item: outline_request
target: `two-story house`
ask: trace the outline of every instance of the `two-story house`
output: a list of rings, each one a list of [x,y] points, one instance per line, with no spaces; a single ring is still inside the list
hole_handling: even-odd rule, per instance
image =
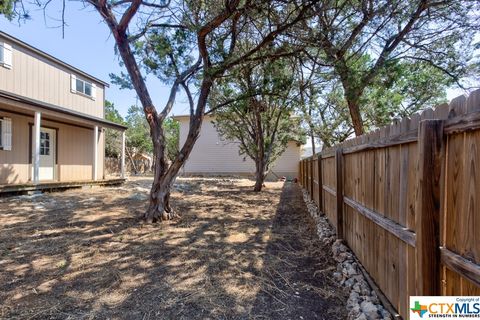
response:
[[[104,179],[104,136],[106,127],[124,132],[126,127],[104,120],[104,111],[105,89],[108,84],[44,52],[0,31],[0,185],[37,185],[55,182],[92,181],[100,181]],[[122,164],[122,174],[124,161],[123,155]]]

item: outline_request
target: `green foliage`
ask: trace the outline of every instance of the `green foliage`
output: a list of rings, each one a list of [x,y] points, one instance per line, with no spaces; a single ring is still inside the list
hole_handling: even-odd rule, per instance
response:
[[[433,103],[440,100],[425,100],[422,91],[420,99],[403,84],[415,82],[415,88],[425,89],[429,86],[420,83],[422,79],[413,80],[414,73],[425,80],[425,74],[433,80],[440,79],[440,87],[447,81],[440,73],[458,83],[475,73],[474,51],[474,39],[480,28],[478,17],[474,12],[478,12],[479,1],[443,1],[359,0],[360,1],[323,2],[313,8],[315,17],[305,22],[301,31],[294,35],[302,39],[317,61],[334,74],[343,87],[356,133],[361,134],[365,130],[383,124],[393,117],[408,113],[420,104]],[[419,66],[419,70],[408,68],[409,65]],[[409,106],[411,101],[414,107]]]
[[[4,0],[0,1],[0,14],[3,15],[9,20],[13,19],[14,15],[15,17],[14,8],[14,3],[17,1],[15,0]]]
[[[121,154],[121,132],[111,129],[106,129],[105,134],[105,153],[107,157],[119,158]],[[105,100],[105,119],[116,123],[124,125],[126,124],[124,120],[112,102]]]
[[[120,75],[118,75],[111,73],[109,75],[111,80],[113,84],[117,85],[120,89],[127,89],[132,90],[134,89],[130,79],[129,76],[122,71],[121,71]]]
[[[150,128],[145,116],[142,108],[134,105],[129,108],[126,118],[127,126],[129,127],[126,134],[128,147],[131,148],[134,153],[140,153],[153,154],[153,144],[150,135]],[[179,135],[179,122],[171,118],[167,118],[163,123],[163,128],[165,133],[167,156],[172,161],[178,153]]]
[[[193,48],[190,44],[195,43],[195,34],[185,29],[168,30],[168,29],[155,30],[148,34],[141,41],[137,41],[134,46],[135,50],[135,54],[141,58],[144,66],[148,73],[151,73],[165,83],[172,83],[172,80],[176,78],[177,74],[177,70],[184,70],[193,64]]]
[[[105,102],[105,119],[112,122],[120,124],[125,124],[125,122],[123,118],[115,107],[114,103],[111,102],[107,100]]]
[[[179,150],[179,135],[180,125],[177,120],[171,118],[167,118],[163,124],[165,133],[167,153],[167,156],[172,162],[178,154]]]
[[[366,129],[372,129],[389,124],[393,119],[397,119],[405,117],[417,112],[422,109],[447,102],[446,95],[446,89],[455,82],[453,79],[440,70],[424,62],[416,62],[412,63],[406,62],[397,62],[394,64],[390,64],[375,80],[372,85],[367,88],[361,100],[361,107],[364,114]]]
[[[386,67],[365,90],[360,100],[360,108],[366,131],[386,125],[397,119],[408,116],[422,109],[446,102],[446,89],[453,83],[453,79],[438,69],[425,62],[394,61],[390,63]],[[337,78],[328,74],[319,74],[320,80],[316,79],[311,80],[318,83],[306,88],[304,94],[306,96],[305,103],[299,108],[306,126],[311,125],[315,137],[321,140],[325,148],[329,147],[348,139],[353,133],[353,128],[343,86]],[[369,63],[370,58],[366,56],[354,66],[351,66],[352,70],[357,70],[359,75],[366,67],[364,65]]]
[[[20,22],[24,22],[32,18],[27,10],[26,1],[20,0],[0,0],[0,15],[3,15],[6,19],[10,21],[16,18]],[[45,5],[41,1],[37,0],[36,1],[32,1],[27,4],[32,5],[38,9]]]
[[[126,120],[128,127],[126,134],[128,144],[129,148],[134,148],[135,153],[142,153],[153,154],[153,145],[152,141],[150,137],[150,129],[142,108],[138,106],[134,105],[129,108],[127,113]]]
[[[344,97],[343,91],[339,83],[334,82],[329,90],[322,94],[316,104],[313,122],[314,133],[319,137],[325,147],[330,147],[347,139],[353,133],[353,127],[350,118],[347,103]]]
[[[227,105],[216,110],[214,124],[219,133],[225,140],[239,142],[239,151],[241,155],[246,155],[256,162],[265,161],[265,169],[267,173],[270,166],[285,150],[289,141],[295,140],[300,143],[304,142],[305,138],[300,126],[301,118],[293,116],[296,101],[292,97],[293,78],[292,70],[287,61],[277,60],[255,65],[248,65],[240,68],[236,68],[217,86],[212,94],[210,105],[220,105],[229,101]]]

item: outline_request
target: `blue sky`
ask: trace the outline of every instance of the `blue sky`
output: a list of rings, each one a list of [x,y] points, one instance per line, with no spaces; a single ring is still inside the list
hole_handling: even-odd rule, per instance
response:
[[[0,30],[20,39],[92,75],[110,83],[109,73],[115,73],[119,74],[122,69],[119,65],[118,58],[114,53],[114,42],[106,25],[101,22],[101,18],[95,10],[89,7],[84,8],[80,1],[68,1],[65,19],[68,25],[65,29],[65,38],[62,38],[62,29],[58,27],[59,23],[56,19],[61,16],[61,1],[52,1],[46,13],[47,17],[45,22],[43,10],[30,7],[30,12],[32,19],[20,24],[16,21],[10,22],[0,15]],[[129,107],[137,102],[134,91],[118,89],[115,85],[111,85],[106,91],[106,98],[113,102],[122,115],[125,115]],[[147,82],[154,102],[159,109],[165,104],[169,94],[169,87],[152,77],[148,77]],[[188,107],[186,97],[178,94],[176,103],[173,109],[173,114],[188,114]],[[449,100],[461,94],[462,90],[453,89],[447,91]]]
[[[48,7],[46,24],[42,11],[30,6],[30,12],[32,19],[20,24],[16,21],[10,22],[0,15],[0,30],[5,32],[82,70],[106,82],[110,82],[109,73],[119,73],[123,68],[119,66],[118,58],[114,53],[114,42],[106,25],[102,23],[100,15],[90,7],[84,8],[80,2],[74,1],[67,2],[66,21],[68,25],[65,29],[65,38],[62,38],[62,29],[57,27],[60,23],[53,19],[60,17],[61,1],[52,1],[52,4]],[[113,84],[106,91],[106,98],[113,102],[122,115],[126,114],[128,107],[136,103],[136,96],[133,90],[120,90]],[[148,78],[148,85],[153,99],[158,108],[162,107],[167,100],[170,88],[154,78]],[[173,113],[178,115],[188,113],[188,106],[184,97],[179,94]]]

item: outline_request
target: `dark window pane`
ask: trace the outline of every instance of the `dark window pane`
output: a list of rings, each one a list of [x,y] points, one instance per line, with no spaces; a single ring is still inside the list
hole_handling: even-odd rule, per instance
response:
[[[84,91],[84,82],[82,80],[76,79],[76,91],[81,92],[83,93]]]
[[[85,83],[85,92],[83,92],[87,95],[91,96],[92,94],[92,85],[88,83]]]
[[[50,148],[46,147],[41,147],[40,150],[40,155],[49,155],[50,153]]]

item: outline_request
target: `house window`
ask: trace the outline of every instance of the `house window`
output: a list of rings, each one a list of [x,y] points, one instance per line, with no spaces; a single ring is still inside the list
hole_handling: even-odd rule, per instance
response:
[[[10,118],[2,117],[0,117],[0,150],[11,150],[12,144],[12,123]]]
[[[11,45],[8,44],[3,42],[0,42],[0,66],[10,69],[12,68],[12,49]]]
[[[40,132],[40,155],[50,155],[50,133],[44,132]]]
[[[78,93],[89,97],[93,99],[95,99],[96,88],[95,84],[92,83],[78,78],[74,75],[72,75],[71,78],[71,91],[74,93]]]

